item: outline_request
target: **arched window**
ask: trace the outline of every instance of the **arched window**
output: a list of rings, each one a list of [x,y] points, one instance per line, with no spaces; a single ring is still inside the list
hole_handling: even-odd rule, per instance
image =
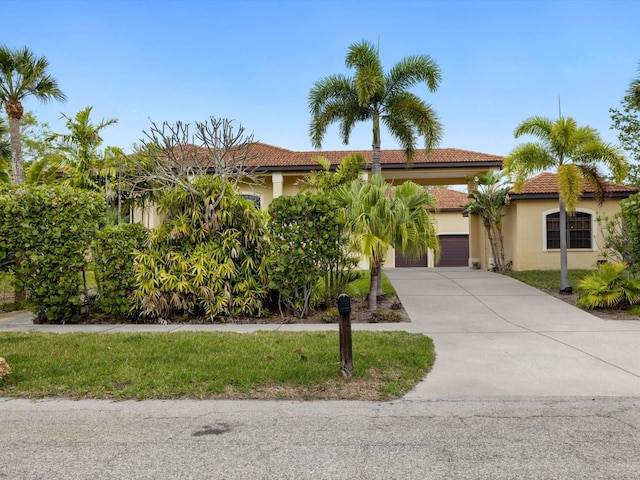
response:
[[[567,246],[571,249],[592,249],[592,215],[585,212],[577,212],[572,216],[567,215]],[[559,212],[555,212],[546,215],[546,249],[560,249],[560,235]]]
[[[261,208],[261,197],[258,195],[253,194],[241,193],[241,197],[245,199],[249,200],[253,202],[257,208]]]

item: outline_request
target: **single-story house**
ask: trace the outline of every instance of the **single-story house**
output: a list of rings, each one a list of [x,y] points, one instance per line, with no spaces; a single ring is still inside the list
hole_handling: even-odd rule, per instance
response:
[[[555,175],[543,172],[525,184],[521,192],[512,191],[503,224],[506,262],[511,262],[512,270],[547,269],[559,269],[558,226],[558,195]],[[438,206],[434,213],[442,249],[439,260],[430,252],[418,258],[407,258],[392,249],[386,256],[385,267],[399,267],[472,266],[486,269],[492,266],[490,245],[480,218],[476,215],[464,215],[464,206],[467,202],[467,193],[441,188],[431,188],[430,192],[437,198]],[[475,188],[468,179],[493,170],[501,170],[503,158],[497,155],[450,148],[432,149],[427,155],[422,149],[416,151],[412,164],[407,164],[403,150],[382,150],[381,155],[382,175],[394,186],[410,179],[426,188],[457,185]],[[250,155],[256,158],[254,166],[263,183],[259,186],[241,188],[241,193],[265,210],[273,199],[283,195],[295,195],[299,190],[300,180],[310,172],[321,168],[312,158],[320,156],[327,158],[333,170],[347,154],[360,153],[371,163],[372,151],[294,151],[258,142],[250,146]],[[601,257],[602,236],[597,221],[600,214],[612,215],[619,210],[619,201],[638,191],[631,187],[609,183],[606,188],[608,199],[600,206],[588,186],[579,205],[576,217],[569,222],[570,240],[569,268],[593,268]],[[157,226],[162,220],[151,206],[134,212],[133,219],[151,228]]]
[[[512,261],[512,270],[558,270],[560,263],[559,238],[559,198],[556,175],[552,173],[541,173],[528,181],[517,194],[514,189],[509,193],[510,199],[503,222],[503,232],[505,240],[505,261]],[[619,211],[619,201],[639,191],[637,188],[606,182],[605,189],[606,195],[604,203],[600,205],[594,194],[593,188],[585,184],[584,191],[574,216],[568,217],[567,223],[568,239],[568,269],[591,269],[596,267],[598,261],[603,259],[602,250],[604,243],[603,233],[598,220],[604,216],[612,216]]]
[[[390,183],[395,185],[410,180],[426,187],[432,186],[469,185],[468,178],[482,174],[492,169],[499,170],[502,166],[502,156],[451,148],[432,149],[428,155],[422,149],[416,150],[412,164],[407,164],[404,150],[382,150],[381,155],[382,174]],[[293,151],[257,142],[250,147],[249,155],[256,158],[254,167],[262,180],[262,185],[250,187],[241,187],[240,193],[266,209],[273,199],[283,195],[293,195],[298,192],[300,180],[310,172],[322,169],[312,158],[320,156],[328,158],[332,169],[336,168],[344,157],[354,153],[361,153],[367,162],[371,163],[372,151]],[[466,193],[435,188],[431,191],[439,202],[439,208],[434,212],[442,245],[442,252],[439,262],[435,261],[433,252],[416,259],[399,259],[397,266],[468,266],[470,240],[483,235],[483,229],[475,231],[469,229],[470,222],[463,215],[463,204],[467,202]],[[152,228],[160,224],[163,219],[156,213],[154,205],[134,211],[133,220]],[[396,255],[392,249],[387,256],[385,263],[387,267],[396,267]]]

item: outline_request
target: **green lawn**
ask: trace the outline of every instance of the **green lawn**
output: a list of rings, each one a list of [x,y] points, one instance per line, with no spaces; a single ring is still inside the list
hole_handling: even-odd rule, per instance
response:
[[[369,292],[370,278],[370,271],[366,270],[367,271],[360,271],[360,278],[350,283],[347,287],[347,294],[354,297],[362,298],[366,298]],[[382,272],[382,288],[384,293],[389,296],[394,296],[396,293],[391,283],[384,272]]]
[[[0,380],[0,396],[36,398],[55,397],[116,399],[237,398],[302,399],[332,398],[374,400],[386,400],[400,397],[421,380],[433,363],[435,357],[432,340],[425,336],[400,332],[353,332],[353,354],[354,378],[345,380],[341,375],[338,332],[299,332],[214,333],[192,332],[176,333],[96,334],[82,333],[52,334],[20,332],[0,334],[0,357],[5,357],[13,372]]]
[[[510,276],[537,288],[545,290],[559,290],[560,286],[560,272],[551,270],[531,270],[527,271],[521,271],[517,272],[511,271],[506,274]],[[592,272],[594,270],[568,270],[568,277],[569,283],[575,290],[575,287],[583,277]]]

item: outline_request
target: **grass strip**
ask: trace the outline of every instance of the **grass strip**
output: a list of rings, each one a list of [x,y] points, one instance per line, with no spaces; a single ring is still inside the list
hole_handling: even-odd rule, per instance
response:
[[[530,270],[526,271],[511,271],[506,274],[533,287],[550,291],[557,291],[560,287],[560,271],[556,270]],[[583,277],[592,272],[594,270],[568,270],[567,274],[569,283],[571,286],[575,287]]]
[[[225,398],[289,399],[303,400],[332,399],[388,400],[400,397],[418,383],[432,366],[435,356],[432,340],[426,336],[399,332],[353,332],[353,352],[354,374],[353,379],[343,379],[340,374],[339,340],[337,332],[261,332],[251,333],[202,332],[111,334],[76,333],[60,334],[25,332],[0,334],[0,354],[10,365],[12,373],[0,379],[0,396],[33,398],[62,397],[77,399],[92,398],[122,400],[134,399]]]

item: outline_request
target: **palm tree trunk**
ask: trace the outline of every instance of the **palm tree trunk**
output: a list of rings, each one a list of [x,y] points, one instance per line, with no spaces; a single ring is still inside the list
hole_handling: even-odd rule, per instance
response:
[[[380,275],[380,264],[373,260],[372,261],[370,271],[370,283],[368,299],[368,304],[369,310],[373,312],[377,309],[377,286],[378,278]]]
[[[382,279],[381,268],[380,266],[377,282],[376,293],[376,297],[379,299],[383,297],[384,295],[382,288]]]
[[[506,269],[505,266],[503,239],[502,232],[495,223],[491,223],[491,224],[488,228],[490,233],[489,234],[493,257],[496,271],[500,273],[504,273]]]
[[[372,150],[373,148],[372,157],[372,173],[373,175],[381,173],[380,145],[380,124],[379,117],[376,113],[373,118],[373,137]]]
[[[560,283],[560,292],[570,294],[572,291],[568,281],[567,262],[567,215],[565,205],[562,197],[560,197],[559,204],[560,253],[560,272],[561,276]]]
[[[10,143],[12,152],[13,166],[13,184],[19,184],[24,183],[24,175],[22,155],[20,129],[20,118],[15,118],[9,115],[10,139]]]

